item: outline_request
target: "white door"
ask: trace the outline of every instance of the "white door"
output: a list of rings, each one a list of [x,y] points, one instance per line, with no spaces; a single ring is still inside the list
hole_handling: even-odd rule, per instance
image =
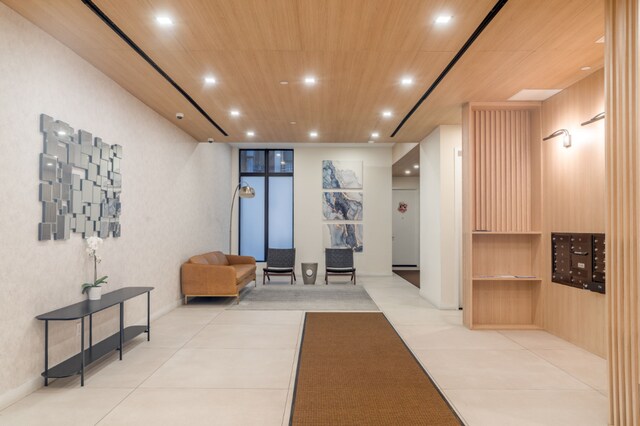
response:
[[[393,210],[392,214],[393,220],[393,229],[392,264],[398,266],[418,266],[419,262],[419,190],[413,189],[395,189],[392,196],[393,204]]]

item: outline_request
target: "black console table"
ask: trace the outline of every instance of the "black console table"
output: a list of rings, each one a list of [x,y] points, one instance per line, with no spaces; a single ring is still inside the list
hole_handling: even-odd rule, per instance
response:
[[[88,300],[37,316],[36,319],[45,321],[45,339],[44,370],[42,374],[45,386],[48,386],[48,378],[60,378],[80,374],[81,378],[81,386],[84,386],[84,377],[85,367],[114,350],[118,350],[121,361],[124,343],[145,332],[147,333],[147,340],[150,340],[150,293],[153,287],[127,287],[103,295],[101,300],[93,301]],[[48,341],[49,321],[68,321],[77,319],[81,321],[80,353],[50,368],[48,364]],[[92,337],[92,316],[96,313],[119,304],[120,310],[120,321],[119,332],[94,345]],[[147,324],[143,326],[135,325],[124,328],[124,302],[129,299],[147,293]],[[88,315],[89,319],[89,347],[85,349],[85,319]]]

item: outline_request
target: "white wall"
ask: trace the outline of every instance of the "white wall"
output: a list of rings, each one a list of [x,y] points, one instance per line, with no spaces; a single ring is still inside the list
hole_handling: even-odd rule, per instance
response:
[[[420,176],[404,176],[400,177],[395,175],[392,179],[392,189],[420,189]]]
[[[321,206],[322,198],[322,160],[363,160],[363,238],[364,252],[355,254],[355,264],[359,275],[391,275],[391,262],[392,209],[391,192],[392,183],[391,168],[391,147],[354,144],[315,144],[311,146],[286,144],[265,146],[261,144],[242,144],[242,148],[271,149],[294,148],[294,238],[298,279],[301,280],[300,262],[319,262],[319,276],[324,274],[323,228],[326,223],[323,219]],[[232,153],[232,182],[237,182],[237,147]],[[237,250],[237,224],[234,219],[234,250]],[[237,209],[233,216],[237,220]]]
[[[37,226],[42,214],[38,194],[38,159],[44,141],[39,129],[39,114],[44,113],[101,137],[108,143],[117,143],[123,146],[122,238],[105,240],[99,272],[110,276],[105,292],[125,286],[152,286],[152,313],[157,315],[175,306],[180,298],[179,272],[181,263],[191,255],[226,245],[230,178],[230,147],[222,145],[198,144],[189,136],[161,117],[63,45],[0,3],[0,144],[3,163],[0,169],[0,191],[2,199],[0,267],[0,408],[42,384],[43,356],[43,324],[33,318],[37,315],[84,299],[79,286],[92,277],[91,262],[84,251],[84,242],[79,234],[72,234],[70,240],[41,242],[37,241]],[[50,362],[54,364],[76,352],[78,341],[75,323],[57,323],[50,327]],[[110,309],[94,317],[94,338],[99,339],[117,330],[116,309]],[[130,323],[146,318],[146,302],[141,298],[126,305],[126,321]]]
[[[455,193],[455,166],[456,150],[461,149],[461,126],[439,126],[420,143],[420,213],[420,258],[421,282],[420,295],[441,309],[458,309],[459,278],[458,273],[459,268],[457,252],[455,212],[455,196],[462,196]]]
[[[338,147],[318,148],[296,148],[294,156],[294,204],[294,234],[298,266],[300,262],[319,262],[319,271],[324,271],[323,229],[324,225],[321,206],[322,198],[322,160],[363,160],[363,253],[355,253],[355,263],[358,273],[362,275],[391,275],[391,239],[392,233],[391,202],[391,149],[386,147],[366,147],[361,148],[342,148]]]

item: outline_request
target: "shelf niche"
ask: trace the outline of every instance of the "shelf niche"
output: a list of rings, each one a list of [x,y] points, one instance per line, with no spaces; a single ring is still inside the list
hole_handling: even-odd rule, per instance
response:
[[[471,329],[538,329],[542,327],[541,308],[541,232],[536,230],[541,229],[541,159],[540,102],[508,102],[504,103],[468,103],[463,109],[463,235],[464,324]]]

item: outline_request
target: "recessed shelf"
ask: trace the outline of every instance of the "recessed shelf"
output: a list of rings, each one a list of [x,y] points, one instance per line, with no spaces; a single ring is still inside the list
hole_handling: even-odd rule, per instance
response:
[[[541,278],[537,277],[475,277],[474,276],[473,281],[541,281]]]
[[[472,231],[473,236],[474,235],[542,235],[542,233],[538,231],[518,231],[520,232],[512,231]]]

